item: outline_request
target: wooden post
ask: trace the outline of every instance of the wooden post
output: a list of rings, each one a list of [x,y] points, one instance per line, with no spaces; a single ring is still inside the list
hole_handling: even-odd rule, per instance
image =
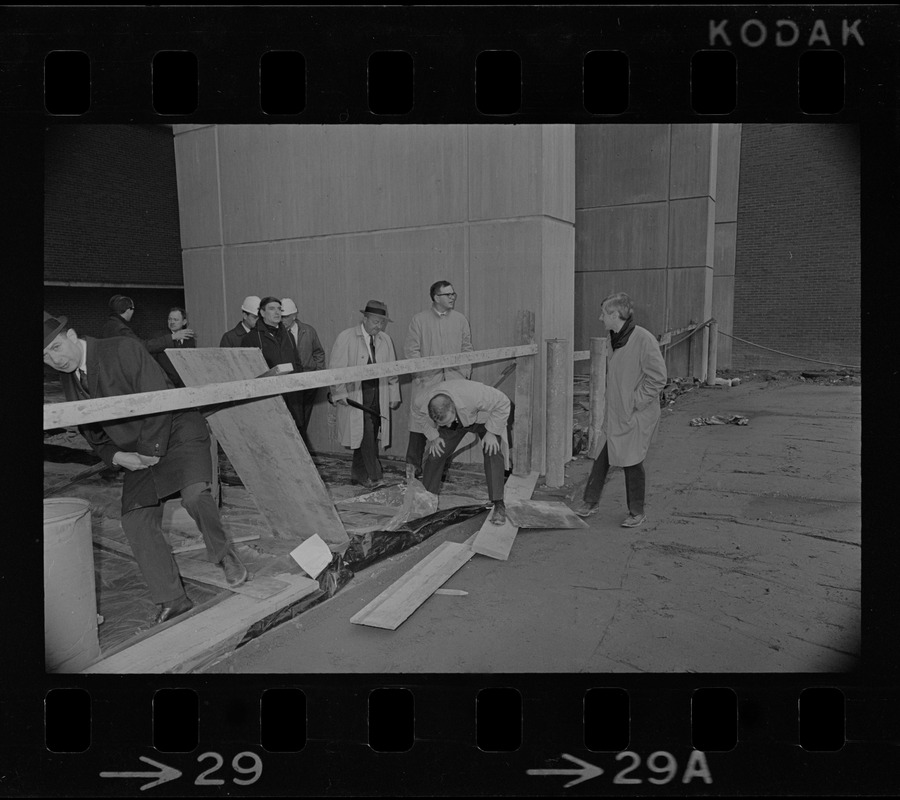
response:
[[[545,445],[546,469],[545,484],[550,487],[559,487],[564,484],[567,453],[571,453],[571,442],[566,442],[566,404],[567,400],[566,381],[567,372],[565,360],[567,340],[550,338],[547,342],[547,399]]]
[[[535,355],[518,356],[515,361],[516,381],[514,397],[515,411],[512,436],[513,440],[512,445],[513,475],[526,476],[531,472],[532,452],[533,402],[535,361]],[[530,344],[534,343],[535,317],[533,310],[518,310],[516,337],[518,344]]]
[[[513,474],[520,476],[528,475],[531,471],[532,451],[532,432],[534,368],[536,356],[521,356],[516,359],[515,414],[513,425]]]
[[[591,337],[590,342],[591,363],[590,378],[590,421],[588,451],[588,457],[594,459],[598,457],[605,443],[605,436],[602,431],[605,413],[606,371],[608,337]]]
[[[718,328],[717,321],[713,319],[709,325],[709,351],[707,365],[707,372],[706,383],[710,386],[714,386],[716,377],[717,367]]]

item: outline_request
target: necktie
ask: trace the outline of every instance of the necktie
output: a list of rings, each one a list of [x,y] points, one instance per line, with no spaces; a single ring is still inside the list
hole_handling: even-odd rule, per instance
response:
[[[375,352],[375,344],[374,335],[370,335],[371,360],[371,363],[376,363]]]
[[[88,384],[85,372],[79,369],[77,373],[78,380],[82,390],[86,396],[90,397],[90,392],[88,388]]]

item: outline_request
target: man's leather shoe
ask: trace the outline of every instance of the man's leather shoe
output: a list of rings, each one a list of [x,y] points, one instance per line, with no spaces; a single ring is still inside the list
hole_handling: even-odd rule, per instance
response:
[[[249,576],[248,572],[233,550],[229,550],[225,555],[219,565],[223,570],[228,585],[232,587],[237,587],[247,581]]]
[[[155,620],[158,625],[172,619],[186,612],[192,608],[194,604],[186,594],[183,597],[167,605],[163,605]]]
[[[494,501],[494,506],[492,514],[490,518],[490,522],[495,525],[502,525],[506,523],[507,518],[505,504],[503,500]]]

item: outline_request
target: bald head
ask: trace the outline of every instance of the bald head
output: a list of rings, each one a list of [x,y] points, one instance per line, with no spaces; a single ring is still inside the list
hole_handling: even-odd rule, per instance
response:
[[[451,424],[456,418],[456,409],[450,397],[445,394],[437,394],[428,402],[428,411],[430,418],[434,421],[437,426],[446,426]]]

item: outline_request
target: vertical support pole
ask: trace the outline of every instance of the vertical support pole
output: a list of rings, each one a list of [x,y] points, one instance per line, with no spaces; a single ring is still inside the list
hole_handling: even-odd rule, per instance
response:
[[[717,367],[718,329],[717,321],[714,318],[709,325],[709,341],[708,368],[706,382],[708,386],[714,386],[716,377]]]
[[[605,413],[606,371],[608,337],[591,337],[590,342],[590,419],[588,453],[588,458],[597,459],[605,443],[605,435],[602,431]]]
[[[533,394],[534,374],[536,355],[518,357],[516,361],[515,414],[513,425],[513,474],[520,476],[526,476],[531,472],[532,452],[532,438]]]
[[[571,441],[566,442],[566,408],[567,394],[565,382],[567,373],[565,360],[567,340],[561,339],[548,339],[547,344],[547,402],[545,435],[546,472],[545,481],[547,486],[556,488],[563,485],[565,478],[564,466],[567,460],[567,453],[571,453]]]

